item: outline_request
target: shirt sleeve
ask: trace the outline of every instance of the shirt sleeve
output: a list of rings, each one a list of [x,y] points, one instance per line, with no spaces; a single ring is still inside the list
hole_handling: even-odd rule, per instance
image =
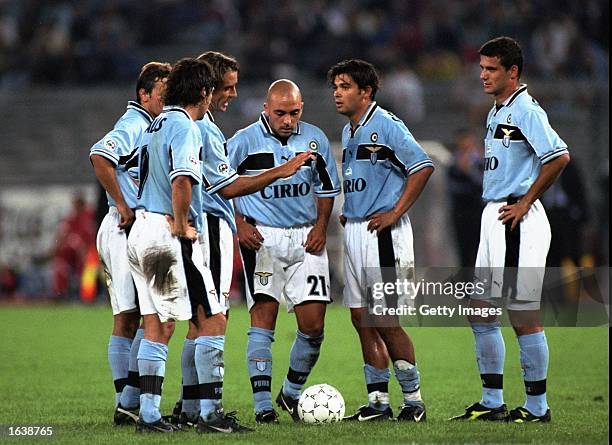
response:
[[[116,125],[116,127],[108,133],[99,141],[94,144],[90,150],[90,157],[94,155],[98,155],[103,157],[110,161],[115,167],[125,164],[131,157],[136,149],[136,142],[143,129],[139,126],[131,125],[127,122]]]
[[[238,179],[238,175],[232,167],[228,158],[225,154],[225,150],[224,141],[215,135],[210,130],[203,133],[203,162],[202,171],[204,182],[206,186],[206,192],[211,193],[217,192]]]
[[[525,114],[520,124],[521,131],[535,152],[542,164],[544,164],[564,154],[568,153],[567,145],[550,125],[546,113],[540,108]]]
[[[246,157],[248,152],[244,143],[244,139],[241,135],[241,132],[237,132],[234,136],[227,140],[226,143],[227,154],[230,165],[234,170],[238,171],[240,165]]]
[[[391,158],[391,162],[402,171],[405,176],[409,176],[427,167],[434,168],[433,162],[403,123],[397,123],[390,132],[390,139],[389,144],[392,149]]]
[[[316,157],[314,164],[315,173],[314,176],[314,192],[317,197],[332,197],[337,196],[340,192],[340,184],[335,160],[327,137],[322,132],[319,137],[309,143],[312,145],[309,147]]]
[[[170,167],[169,176],[170,182],[179,176],[188,176],[199,184],[202,180],[201,175],[200,154],[202,145],[199,131],[194,127],[180,127],[171,138],[170,147]]]

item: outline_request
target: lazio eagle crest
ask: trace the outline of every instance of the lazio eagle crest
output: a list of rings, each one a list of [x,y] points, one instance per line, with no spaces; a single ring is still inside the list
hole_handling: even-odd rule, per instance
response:
[[[269,277],[273,275],[273,273],[267,272],[255,272],[254,274],[259,277],[260,284],[264,286],[268,285],[269,283]]]

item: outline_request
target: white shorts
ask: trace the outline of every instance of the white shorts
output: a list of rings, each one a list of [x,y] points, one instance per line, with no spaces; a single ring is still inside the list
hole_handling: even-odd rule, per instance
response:
[[[110,298],[113,315],[126,312],[132,312],[138,310],[138,305],[135,286],[130,270],[127,251],[127,234],[125,230],[119,229],[120,215],[116,207],[112,206],[103,220],[98,231],[96,243],[98,252]]]
[[[206,215],[208,237],[203,237],[204,242],[201,243],[202,252],[205,266],[211,271],[216,292],[225,308],[229,310],[229,299],[233,273],[234,247],[233,233],[229,225],[225,219],[212,215]]]
[[[397,279],[406,280],[414,278],[414,262],[413,235],[410,220],[407,214],[404,214],[396,224],[380,232],[369,232],[367,228],[369,221],[365,220],[347,221],[344,228],[344,305],[350,308],[360,308],[368,306],[368,292],[374,281],[383,281],[388,281]],[[395,277],[388,277],[390,272]]]
[[[219,304],[210,271],[205,268],[201,249],[189,241],[180,239],[172,235],[165,215],[138,210],[136,218],[128,239],[128,254],[131,270],[138,291],[141,315],[158,314],[162,322],[173,320],[188,320],[192,318],[192,307],[194,316],[198,305],[203,306],[207,316],[221,312],[225,309]]]
[[[281,296],[285,298],[288,312],[292,312],[295,306],[308,301],[319,301],[327,303],[331,302],[328,257],[325,249],[318,256],[306,252],[303,246],[312,226],[289,228],[277,228],[257,225],[257,228],[264,238],[262,245],[258,251],[253,251],[240,246],[245,272],[245,278],[247,285],[247,302],[249,311],[255,303],[253,296],[259,294],[270,296],[280,302]]]
[[[507,308],[511,310],[539,310],[547,255],[551,239],[551,232],[549,222],[541,202],[537,200],[513,231],[509,231],[510,225],[505,226],[499,219],[499,210],[506,202],[489,202],[482,213],[480,242],[476,262],[476,275],[481,280],[487,280],[489,292],[485,292],[481,298],[476,294],[473,298],[490,300],[497,305],[496,299],[509,298]]]

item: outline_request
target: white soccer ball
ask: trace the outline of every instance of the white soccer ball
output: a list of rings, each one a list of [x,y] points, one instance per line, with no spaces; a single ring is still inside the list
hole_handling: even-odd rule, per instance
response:
[[[299,399],[297,407],[299,417],[306,423],[312,424],[319,423],[331,423],[341,421],[345,412],[345,403],[343,398],[339,391],[333,387],[327,384],[318,384],[309,387],[302,393]]]

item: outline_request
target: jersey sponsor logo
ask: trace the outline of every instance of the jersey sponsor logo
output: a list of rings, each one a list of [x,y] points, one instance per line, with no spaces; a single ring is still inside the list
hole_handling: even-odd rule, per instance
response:
[[[258,276],[261,285],[265,286],[269,284],[269,277],[273,275],[273,273],[267,272],[255,272],[254,275]]]
[[[226,163],[220,163],[217,167],[218,172],[223,175],[226,175],[229,171],[229,165]]]
[[[105,148],[112,151],[116,151],[117,147],[117,143],[112,139],[106,139],[104,143]]]
[[[484,170],[487,171],[491,171],[496,169],[499,165],[499,160],[494,156],[490,156],[492,157],[485,157],[484,160]]]
[[[294,184],[279,184],[271,186],[266,187],[260,191],[261,196],[265,199],[280,198],[293,198],[303,196],[307,196],[310,192],[311,188],[310,184],[306,182]]]
[[[319,151],[318,150],[318,143],[315,141],[313,140],[309,142],[309,147],[310,151],[315,152]]]
[[[348,179],[344,180],[343,185],[344,193],[348,193],[359,192],[363,191],[367,187],[367,182],[362,178],[358,178],[356,179]]]
[[[370,140],[375,143],[378,141],[378,134],[375,132],[373,132],[370,137]]]
[[[507,123],[510,124],[512,120],[512,116],[510,113],[507,118]]]

